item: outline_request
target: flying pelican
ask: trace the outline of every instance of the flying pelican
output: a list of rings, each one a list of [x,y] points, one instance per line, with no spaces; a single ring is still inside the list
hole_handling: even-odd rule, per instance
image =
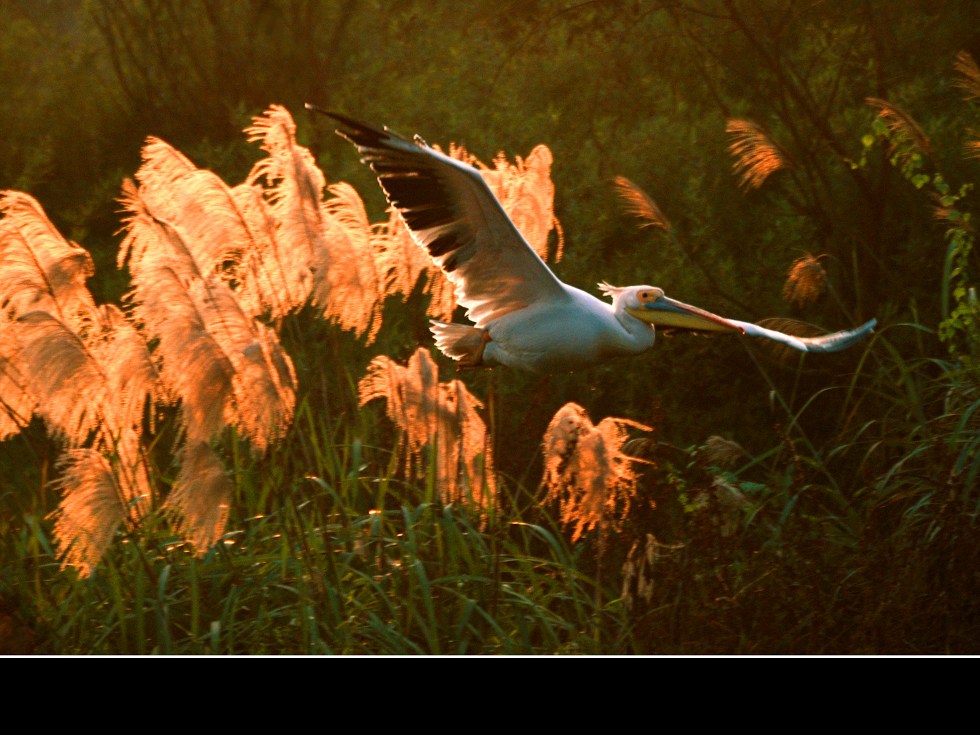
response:
[[[748,323],[719,316],[667,297],[662,289],[647,285],[615,287],[603,282],[598,285],[611,304],[560,281],[524,239],[475,168],[431,148],[417,135],[413,142],[386,129],[380,130],[338,114],[307,105],[308,109],[329,115],[344,126],[337,133],[354,144],[375,173],[390,205],[397,209],[418,245],[422,245],[453,284],[457,299],[474,325],[430,321],[437,348],[464,367],[503,365],[542,374],[582,369],[615,357],[643,353],[655,344],[655,327],[706,332],[727,332],[767,338],[804,352],[835,352],[856,343],[875,327],[874,319],[855,329],[809,338],[801,338]]]

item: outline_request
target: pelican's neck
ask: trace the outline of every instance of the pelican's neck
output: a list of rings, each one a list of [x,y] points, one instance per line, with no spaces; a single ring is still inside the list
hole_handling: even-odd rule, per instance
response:
[[[625,294],[617,294],[612,305],[613,314],[625,332],[623,338],[629,346],[629,351],[637,353],[650,349],[653,345],[655,340],[655,331],[653,325],[636,318],[626,311]]]

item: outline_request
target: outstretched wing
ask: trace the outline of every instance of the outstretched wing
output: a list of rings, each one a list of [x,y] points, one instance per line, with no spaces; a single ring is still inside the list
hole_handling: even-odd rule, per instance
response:
[[[878,322],[873,319],[858,327],[850,330],[841,331],[815,337],[799,337],[770,329],[754,324],[732,320],[728,321],[737,326],[746,334],[770,339],[803,352],[835,352],[848,348],[862,339],[870,333]]]
[[[542,301],[568,299],[562,284],[521,235],[475,168],[432,149],[419,139],[412,142],[386,129],[379,130],[338,114],[328,112],[345,127],[337,132],[352,142],[376,174],[390,204],[398,210],[415,240],[425,249],[454,285],[457,299],[477,327],[482,327],[508,313]]]

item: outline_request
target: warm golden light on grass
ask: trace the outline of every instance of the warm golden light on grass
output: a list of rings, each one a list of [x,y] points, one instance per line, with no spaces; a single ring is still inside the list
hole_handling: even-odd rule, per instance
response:
[[[789,158],[786,152],[774,141],[766,130],[750,120],[730,119],[726,125],[726,131],[732,140],[728,148],[735,160],[733,170],[744,189],[757,189],[775,172],[789,166]]]
[[[64,498],[55,513],[55,540],[66,564],[75,565],[87,574],[99,560],[118,525],[127,518],[136,522],[144,513],[151,488],[140,447],[145,405],[161,395],[157,372],[142,337],[116,306],[97,307],[84,283],[94,270],[88,252],[60,237],[37,202],[21,192],[4,192],[0,201],[0,260],[5,264],[0,274],[0,302],[4,307],[4,379],[0,386],[8,420],[23,424],[30,406],[44,419],[50,433],[64,441],[68,449],[60,464],[63,473],[58,483]]]
[[[879,118],[884,121],[893,137],[892,147],[899,143],[911,146],[915,150],[927,156],[932,156],[932,148],[928,137],[913,117],[899,106],[889,101],[874,97],[868,97],[865,102],[877,111]]]
[[[606,418],[594,426],[584,408],[574,403],[568,403],[555,414],[544,435],[543,448],[545,466],[543,483],[547,489],[547,499],[558,502],[562,524],[572,529],[572,541],[577,540],[584,533],[598,527],[603,531],[615,529],[631,508],[638,478],[634,463],[642,461],[621,452],[623,445],[629,438],[627,427],[650,432],[651,428],[624,418]]]
[[[386,356],[375,357],[368,368],[368,374],[357,384],[361,406],[379,398],[386,401],[386,414],[400,431],[405,472],[408,477],[424,477],[426,456],[435,460],[439,488],[443,501],[475,506],[484,513],[495,504],[495,480],[491,447],[485,424],[477,412],[484,405],[458,380],[439,383],[438,368],[426,349],[418,348],[404,368]]]
[[[621,201],[624,211],[628,214],[641,220],[641,227],[654,227],[670,233],[671,224],[660,208],[650,196],[632,181],[622,175],[614,178],[614,184]]]
[[[122,188],[125,234],[117,259],[133,279],[125,312],[114,305],[96,306],[84,283],[95,271],[88,252],[60,236],[35,200],[20,192],[5,192],[0,199],[0,305],[0,440],[18,432],[36,411],[67,447],[57,485],[64,498],[55,515],[55,540],[65,564],[91,574],[122,522],[140,523],[158,489],[145,461],[149,434],[162,409],[176,405],[180,431],[176,475],[164,500],[176,526],[200,555],[222,538],[234,489],[217,446],[224,432],[233,428],[259,455],[281,439],[293,421],[297,388],[295,371],[272,325],[311,301],[326,318],[371,344],[381,326],[381,308],[386,295],[408,296],[425,271],[430,314],[449,318],[455,306],[451,287],[394,213],[387,223],[370,224],[360,195],[345,182],[328,186],[310,151],[296,143],[296,126],[286,108],[273,105],[244,132],[266,152],[242,185],[230,186],[159,138],[147,138],[138,172]],[[440,493],[446,502],[473,503],[485,512],[496,500],[492,456],[478,401],[459,380],[439,383],[435,363],[421,350],[404,369],[384,357],[375,358],[360,386],[361,403],[383,396],[390,416],[404,433],[406,470],[420,469],[428,447],[433,447]],[[549,232],[559,231],[556,259],[561,255],[560,228],[554,216],[550,152],[542,145],[512,165],[501,153],[488,168],[459,147],[451,146],[451,154],[478,166],[541,256],[547,257]]]
[[[827,279],[826,272],[820,262],[820,256],[814,256],[808,252],[793,261],[782,289],[782,296],[787,302],[802,307],[815,302],[823,295],[827,288]]]

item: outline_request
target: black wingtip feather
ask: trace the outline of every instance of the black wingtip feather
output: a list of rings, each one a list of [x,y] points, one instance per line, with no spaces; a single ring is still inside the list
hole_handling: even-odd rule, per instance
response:
[[[394,139],[407,140],[386,127],[380,129],[337,112],[326,110],[309,103],[305,103],[306,109],[330,117],[347,129],[337,129],[336,133],[359,147],[379,147],[387,141]]]

